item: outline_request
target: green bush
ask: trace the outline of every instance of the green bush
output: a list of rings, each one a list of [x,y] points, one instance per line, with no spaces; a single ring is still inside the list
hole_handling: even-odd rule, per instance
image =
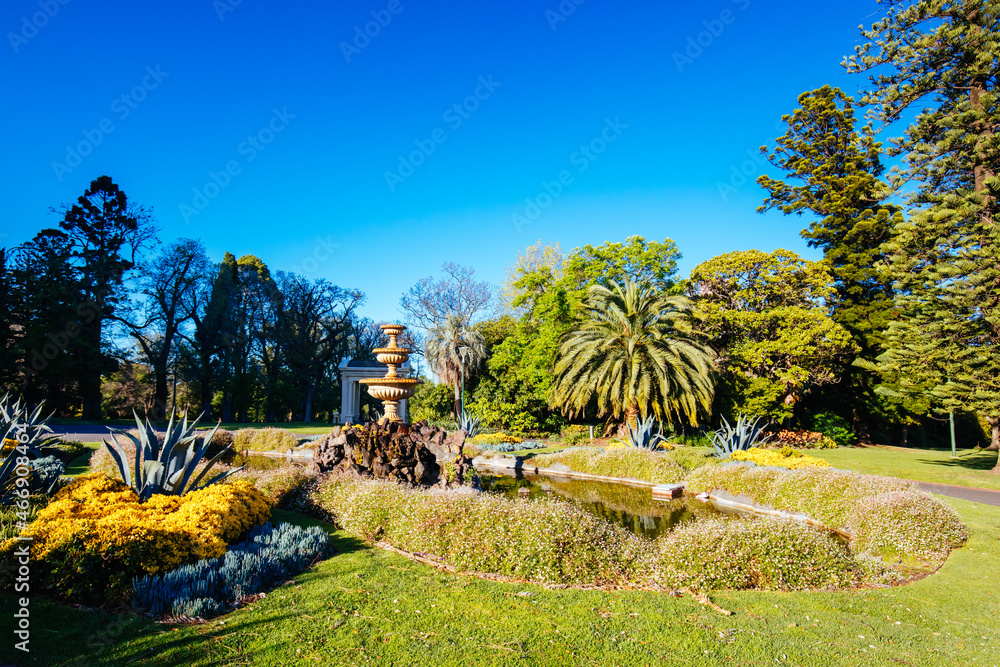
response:
[[[474,496],[409,489],[382,480],[361,481],[330,477],[319,482],[313,499],[341,528],[370,542],[384,542],[406,551],[432,555],[465,571],[491,573],[550,584],[719,588],[755,588],[781,590],[840,587],[885,581],[886,568],[873,561],[857,562],[842,544],[811,528],[774,519],[715,520],[686,525],[653,542],[590,514],[577,505],[550,498],[523,500],[488,494]]]
[[[562,442],[567,445],[574,446],[590,440],[590,427],[586,425],[569,425],[562,430],[561,437]]]
[[[241,429],[235,433],[233,440],[233,447],[238,452],[250,451],[255,452],[282,452],[297,448],[298,440],[295,435],[284,429],[272,427],[259,428],[261,429],[247,428]]]
[[[860,570],[845,547],[824,534],[797,523],[776,519],[724,519],[698,522],[679,527],[660,542],[661,553],[660,560],[665,585],[698,589],[751,589],[796,590],[815,588],[841,588],[850,586]]]
[[[845,419],[834,413],[830,412],[825,412],[814,415],[813,419],[813,428],[831,439],[840,447],[847,447],[852,446],[857,443],[857,438],[851,429],[849,424]]]
[[[429,382],[417,386],[414,396],[408,402],[409,417],[411,422],[426,420],[427,421],[448,420],[454,408],[454,389],[448,385]]]
[[[669,452],[661,453],[632,447],[606,451],[591,447],[576,447],[553,453],[536,456],[531,460],[531,464],[543,469],[559,463],[577,472],[613,477],[638,479],[659,484],[676,483],[683,479],[686,471]]]
[[[688,490],[695,493],[723,489],[732,494],[747,496],[758,503],[789,511],[801,512],[831,528],[849,528],[852,532],[852,548],[857,552],[904,554],[925,558],[944,558],[952,548],[960,547],[968,537],[968,532],[955,512],[928,494],[921,492],[909,481],[826,468],[791,470],[734,465],[700,468],[688,476]]]
[[[336,523],[346,530],[371,542],[384,541],[406,551],[432,554],[465,570],[492,573],[550,583],[624,584],[637,577],[636,564],[643,545],[640,538],[589,513],[574,505],[556,500],[518,501],[488,494],[472,496],[411,490],[385,481],[346,482],[330,481],[319,487],[317,503],[337,518]]]

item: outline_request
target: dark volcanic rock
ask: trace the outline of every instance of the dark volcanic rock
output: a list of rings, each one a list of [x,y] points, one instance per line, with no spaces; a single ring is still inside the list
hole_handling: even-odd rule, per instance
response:
[[[440,485],[460,485],[469,480],[472,467],[471,458],[464,455],[465,430],[448,434],[445,430],[431,427],[425,421],[413,424],[368,422],[362,426],[335,430],[317,443],[312,468],[319,473],[341,468],[353,471],[357,474],[425,486]]]

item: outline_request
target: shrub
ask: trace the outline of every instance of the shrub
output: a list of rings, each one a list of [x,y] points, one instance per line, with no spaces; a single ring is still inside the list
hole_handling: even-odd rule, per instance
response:
[[[763,588],[779,590],[844,586],[886,579],[885,568],[872,560],[860,565],[841,543],[807,527],[778,520],[735,519],[691,524],[655,541],[649,541],[584,511],[580,506],[554,499],[520,500],[486,494],[471,496],[406,489],[385,481],[350,481],[328,478],[318,484],[314,499],[344,529],[371,542],[384,541],[400,549],[436,556],[465,571],[492,573],[552,584],[718,588]]]
[[[815,588],[838,588],[850,586],[857,577],[869,576],[857,567],[846,547],[825,534],[794,522],[769,518],[757,520],[731,519],[702,521],[679,527],[660,542],[663,585],[701,589],[751,589],[796,590]]]
[[[369,541],[383,540],[403,550],[436,555],[464,570],[493,573],[548,583],[623,584],[635,578],[634,568],[643,543],[640,538],[585,511],[576,505],[556,500],[518,501],[488,494],[472,496],[450,493],[432,493],[405,489],[393,483],[381,481],[347,482],[330,481],[319,485],[317,503],[336,517],[336,522],[346,530]]]
[[[164,615],[210,618],[224,612],[228,603],[237,603],[273,586],[302,571],[318,558],[328,556],[332,551],[326,533],[318,527],[302,528],[286,523],[276,525],[266,524],[253,530],[243,541],[231,547],[223,557],[201,560],[160,575],[137,577],[133,582],[133,598],[136,605],[157,616]]]
[[[857,550],[871,553],[906,554],[928,559],[945,559],[952,548],[960,547],[968,537],[967,531],[954,511],[928,494],[914,490],[899,490],[861,499],[856,504],[848,525],[856,537],[854,541]]]
[[[802,512],[830,528],[849,528],[852,532],[852,547],[857,553],[877,549],[881,552],[900,553],[923,557],[948,553],[946,549],[960,547],[968,537],[968,532],[956,513],[929,495],[920,491],[909,481],[826,468],[818,469],[786,470],[733,464],[699,469],[688,476],[688,491],[695,492],[723,489],[734,494],[750,497],[756,502],[784,510]],[[877,515],[882,508],[887,509],[884,516]]]
[[[67,464],[90,450],[84,443],[77,441],[68,441],[61,440],[51,442],[45,446],[45,451],[50,453],[62,462]]]
[[[262,494],[245,481],[213,486],[181,496],[156,495],[143,504],[133,489],[104,476],[91,474],[79,477],[59,492],[21,534],[31,538],[32,573],[38,580],[67,598],[83,602],[119,601],[136,575],[167,571],[202,558],[222,556],[229,542],[235,542],[251,528],[267,521],[271,509]],[[0,557],[10,558],[16,543],[11,539],[0,546]]]
[[[857,443],[857,438],[851,429],[849,424],[845,419],[834,413],[830,412],[825,412],[817,414],[813,418],[813,428],[822,433],[834,441],[837,446],[852,446]]]
[[[268,500],[274,507],[283,507],[295,493],[310,481],[315,478],[316,474],[306,467],[296,464],[287,464],[273,469],[263,470],[246,467],[234,475],[232,479],[242,479],[250,481]]]
[[[32,460],[28,464],[31,478],[28,490],[47,494],[51,493],[57,486],[60,477],[65,473],[66,465],[54,456],[50,456]]]
[[[828,449],[836,448],[838,445],[832,438],[820,432],[782,430],[777,435],[776,441],[780,446],[785,446],[805,448]]]
[[[669,453],[660,453],[633,447],[607,451],[589,447],[567,449],[560,452],[538,455],[531,460],[533,464],[543,468],[558,464],[562,464],[577,472],[614,477],[640,479],[658,484],[675,483],[683,479],[685,471],[672,457]]]
[[[546,444],[542,442],[532,441],[519,441],[517,442],[503,442],[493,445],[476,443],[476,446],[481,450],[490,451],[500,453],[509,453],[517,451],[545,448]]]
[[[561,437],[562,442],[567,445],[574,446],[590,440],[590,427],[586,425],[569,425],[562,430]]]
[[[233,445],[234,449],[239,452],[249,451],[254,452],[268,452],[277,451],[282,452],[295,449],[298,445],[298,441],[294,434],[284,429],[272,427],[259,428],[261,429],[247,428],[241,429],[235,433]]]
[[[480,434],[470,440],[478,446],[484,446],[506,444],[519,444],[523,442],[522,438],[501,432],[489,434]]]
[[[823,460],[805,455],[798,451],[787,447],[779,451],[756,448],[752,448],[748,450],[734,452],[731,456],[732,460],[751,463],[758,466],[769,466],[790,469],[829,467],[829,463]]]
[[[234,445],[235,438],[235,434],[233,431],[222,429],[216,430],[210,441],[210,451],[221,451],[229,448]]]

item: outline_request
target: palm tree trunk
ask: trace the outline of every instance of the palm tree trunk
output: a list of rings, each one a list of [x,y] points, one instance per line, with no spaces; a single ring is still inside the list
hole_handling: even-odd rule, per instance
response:
[[[626,422],[630,428],[636,428],[638,424],[638,418],[640,411],[636,404],[630,404],[625,412]]]
[[[461,392],[460,388],[457,383],[454,389],[454,418],[458,420],[464,407],[461,403]]]

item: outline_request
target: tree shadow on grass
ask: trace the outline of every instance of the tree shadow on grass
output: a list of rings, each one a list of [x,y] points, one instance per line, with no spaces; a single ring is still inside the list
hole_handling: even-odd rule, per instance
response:
[[[920,459],[918,463],[956,468],[960,468],[972,471],[990,471],[997,465],[997,452],[985,450],[980,450],[953,458],[948,457],[940,459]]]

